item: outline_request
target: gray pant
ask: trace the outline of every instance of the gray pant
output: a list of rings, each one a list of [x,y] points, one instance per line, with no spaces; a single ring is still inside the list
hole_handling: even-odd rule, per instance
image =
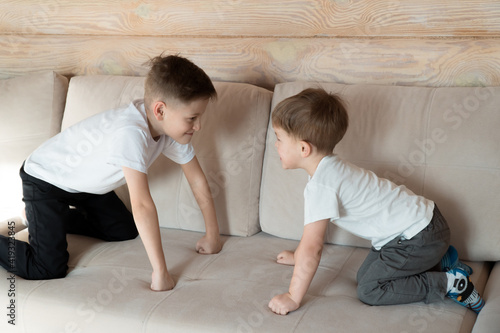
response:
[[[359,299],[363,302],[372,305],[383,305],[402,304],[422,301],[429,303],[443,299],[447,292],[447,278],[445,272],[431,271],[438,264],[449,247],[450,239],[450,231],[446,221],[441,214],[436,206],[433,213],[433,218],[427,227],[411,239],[408,240],[398,237],[385,245],[378,251],[372,248],[357,274],[358,286],[357,290]]]

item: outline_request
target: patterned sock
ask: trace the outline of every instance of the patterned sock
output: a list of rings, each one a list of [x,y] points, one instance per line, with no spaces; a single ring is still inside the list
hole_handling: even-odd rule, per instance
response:
[[[446,272],[448,279],[448,291],[447,296],[452,299],[457,303],[465,307],[469,308],[479,314],[485,303],[475,288],[471,281],[469,276],[466,271],[459,268],[455,268],[447,272]]]
[[[446,272],[458,267],[467,272],[468,276],[469,275],[473,274],[473,271],[471,267],[459,261],[458,254],[457,250],[454,247],[450,245],[446,253],[441,260],[441,271]]]

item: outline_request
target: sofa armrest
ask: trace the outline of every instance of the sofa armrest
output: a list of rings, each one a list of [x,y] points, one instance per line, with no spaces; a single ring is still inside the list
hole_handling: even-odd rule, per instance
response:
[[[489,277],[483,294],[486,304],[478,316],[472,332],[474,333],[493,332],[497,331],[500,326],[500,262],[496,262]]]

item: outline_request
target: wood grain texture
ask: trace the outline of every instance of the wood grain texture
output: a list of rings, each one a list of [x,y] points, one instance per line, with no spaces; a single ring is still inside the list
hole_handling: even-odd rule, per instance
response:
[[[500,48],[496,39],[480,39],[447,40],[394,38],[388,39],[298,38],[175,38],[159,37],[64,36],[10,36],[0,36],[0,77],[9,77],[40,70],[54,70],[64,75],[110,74],[117,75],[143,75],[148,71],[144,64],[148,59],[161,53],[178,53],[189,58],[205,70],[214,80],[246,82],[272,89],[276,83],[299,80],[318,81],[333,81],[341,83],[434,86],[465,86],[500,85]]]
[[[183,54],[204,68],[214,80],[247,82],[273,89],[275,83],[298,80],[327,81],[355,84],[365,83],[431,86],[500,85],[500,0],[289,0],[285,1],[245,0],[184,1],[180,0],[91,0],[78,3],[68,0],[0,0],[0,79],[43,70],[54,70],[67,76],[91,74],[142,75],[148,70],[142,64],[149,58],[162,52]]]
[[[313,36],[334,37],[340,36],[359,37],[386,36],[394,37],[401,36],[423,37],[428,36],[481,37],[491,37],[500,35],[500,2],[496,0],[315,0],[278,1],[258,0],[216,0],[212,1],[156,0],[143,1],[123,0],[74,2],[69,0],[34,1],[30,0],[2,0],[0,4],[0,29],[3,33],[22,34],[108,35],[159,36],[198,36],[309,37]]]

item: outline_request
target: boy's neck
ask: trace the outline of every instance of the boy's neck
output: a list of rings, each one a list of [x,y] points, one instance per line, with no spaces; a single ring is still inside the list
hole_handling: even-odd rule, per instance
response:
[[[305,158],[304,157],[302,168],[303,169],[308,173],[310,177],[313,177],[314,173],[315,173],[318,166],[322,159],[327,156],[326,154],[318,153],[314,153]]]
[[[161,135],[161,133],[155,129],[155,126],[153,125],[153,121],[157,119],[155,119],[151,120],[149,116],[147,118],[148,126],[150,133],[154,140],[157,141]]]

